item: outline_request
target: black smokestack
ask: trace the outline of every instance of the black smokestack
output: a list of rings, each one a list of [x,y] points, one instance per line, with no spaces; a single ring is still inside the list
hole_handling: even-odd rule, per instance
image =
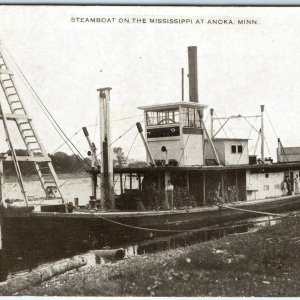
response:
[[[189,46],[188,49],[188,55],[189,75],[189,101],[192,102],[198,102],[198,87],[197,68],[197,47],[195,46]]]

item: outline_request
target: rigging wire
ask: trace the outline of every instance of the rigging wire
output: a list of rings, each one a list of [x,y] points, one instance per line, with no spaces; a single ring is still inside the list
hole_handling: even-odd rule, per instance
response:
[[[141,114],[137,115],[128,117],[121,118],[121,119],[112,120],[111,122],[116,122],[129,119],[135,118],[143,116],[143,114]]]
[[[9,194],[18,184],[18,182],[16,183],[6,192],[5,191],[5,195]],[[65,142],[61,144],[57,149],[53,151],[51,155],[55,154],[60,148],[64,146],[66,142]],[[28,172],[24,175],[25,177],[30,175],[35,172],[37,171],[34,169],[32,169],[32,170]],[[73,134],[70,138],[72,138],[81,131],[81,128]]]
[[[57,148],[53,151],[52,151],[51,155],[53,155],[61,148],[66,144],[66,141],[64,142]],[[10,193],[18,184],[19,183],[15,183],[10,190],[9,190],[4,194],[6,195]],[[32,171],[27,172],[24,176],[25,177],[30,175],[35,172],[37,171],[34,169],[30,170]],[[81,128],[77,130],[70,138],[71,139],[76,135],[83,129]],[[93,124],[92,125],[88,125],[85,127],[90,127],[95,125]],[[76,172],[73,174],[76,174],[77,170]]]
[[[121,138],[131,130],[135,125],[134,123],[130,128],[129,128],[120,136],[116,139],[109,145],[107,146],[109,147],[115,143],[115,142]],[[83,167],[79,169],[75,172],[72,174],[77,174],[83,171],[84,170],[86,170],[86,166],[83,166]],[[19,183],[15,183],[15,185],[9,190],[5,193],[6,195],[10,193],[18,184]],[[58,187],[60,188],[64,185],[71,180],[71,178],[66,180]],[[51,153],[53,154],[61,148],[66,142],[66,141],[62,144],[53,152]],[[73,137],[81,131],[82,130],[81,128],[73,134],[71,138]],[[32,170],[25,175],[26,177],[36,171],[34,170]],[[95,125],[94,124],[86,126],[86,127],[90,127]],[[101,152],[99,153],[98,153],[96,157],[103,153]]]
[[[270,123],[276,138],[279,139],[279,137],[274,127],[270,117],[269,116],[268,112],[266,111],[268,110],[265,110],[267,117],[269,121],[269,123]],[[280,141],[280,145],[284,155],[288,163],[289,161],[289,160],[286,153],[285,152],[284,147],[283,147],[281,142]]]
[[[247,144],[253,129],[254,129],[256,130],[254,126],[249,122],[249,123],[251,126],[247,139],[247,141],[245,141],[244,146],[242,148],[242,154],[241,152],[238,160],[237,163],[238,164],[242,156],[243,151]],[[256,116],[254,123],[255,125],[255,123],[257,119],[257,118]]]
[[[270,148],[269,147],[266,137],[265,138],[265,142],[268,150],[269,156],[271,156]]]
[[[132,126],[125,131],[122,135],[117,138],[111,143],[106,147],[108,147],[112,146],[114,143],[120,139],[126,134],[135,126],[137,125],[135,124],[132,125]],[[77,171],[75,171],[77,172],[73,174],[75,174],[79,173],[85,169],[87,168],[83,167]],[[69,181],[72,179],[68,179],[60,185],[59,188],[61,187]],[[98,156],[101,155],[103,151],[102,151],[96,155],[96,157],[100,157]]]
[[[255,154],[253,155],[256,155],[258,144],[260,140],[261,136],[261,132],[259,132],[256,143],[254,149],[253,153]]]
[[[248,123],[252,128],[253,129],[258,133],[260,134],[259,130],[256,129],[246,117],[243,117]],[[255,124],[256,121],[258,117],[257,115],[254,121],[254,124]]]
[[[94,129],[93,142],[95,142],[96,135],[97,131],[97,128],[96,125]],[[98,112],[96,115],[96,121],[95,121],[97,125],[98,121]]]
[[[190,131],[184,146],[182,151],[180,159],[178,163],[178,165],[179,165],[182,159],[184,152],[185,149],[189,139],[191,132],[192,131]]]
[[[65,140],[62,136],[62,134],[73,147],[77,152],[82,159],[84,160],[84,158],[78,149],[72,142],[62,129],[44,103],[28,80],[27,78],[19,66],[10,53],[8,49],[2,41],[2,43],[7,53],[16,67],[21,79],[26,83],[29,90],[34,97],[33,97],[40,107],[43,108],[42,110],[57,132],[61,137],[65,142]],[[71,151],[75,154],[71,146],[67,143]],[[80,163],[84,166],[84,161],[83,163],[80,159]]]
[[[218,133],[222,130],[229,120],[230,119],[227,119],[218,130],[212,137],[213,138],[215,138]]]
[[[270,123],[276,138],[278,138],[278,134],[277,134],[273,125],[270,118],[268,113],[266,109],[265,110],[266,114],[268,118],[269,122]]]
[[[222,129],[224,132],[227,138],[228,138],[227,131],[226,133],[224,126]],[[221,128],[222,126],[222,125],[219,119],[217,119],[217,120],[219,124]],[[217,118],[218,118],[216,113],[214,110],[214,113],[216,117]]]

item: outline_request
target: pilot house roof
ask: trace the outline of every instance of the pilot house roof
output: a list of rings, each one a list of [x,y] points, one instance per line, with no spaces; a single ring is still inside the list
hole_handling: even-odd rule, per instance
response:
[[[181,101],[183,102],[176,102],[160,104],[156,104],[147,106],[142,106],[138,107],[138,109],[146,111],[160,110],[176,108],[180,106],[182,107],[199,108],[203,108],[201,109],[207,108],[207,105],[202,104],[193,102],[187,102]]]

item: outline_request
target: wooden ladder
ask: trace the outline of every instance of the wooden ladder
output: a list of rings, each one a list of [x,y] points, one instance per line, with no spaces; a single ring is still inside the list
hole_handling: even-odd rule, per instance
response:
[[[41,142],[33,126],[32,121],[27,112],[21,99],[16,86],[12,71],[8,67],[4,57],[0,48],[0,84],[11,113],[6,113],[2,112],[0,118],[5,124],[6,120],[15,122],[19,132],[28,152],[28,156],[16,156],[17,163],[19,161],[31,161],[33,162],[43,189],[47,198],[61,199],[64,204],[64,200],[59,187],[57,176],[52,164],[51,160]],[[14,150],[10,148],[13,162],[14,160]],[[22,175],[20,181],[23,183]],[[7,161],[11,159],[8,156]],[[26,197],[24,196],[26,202]]]

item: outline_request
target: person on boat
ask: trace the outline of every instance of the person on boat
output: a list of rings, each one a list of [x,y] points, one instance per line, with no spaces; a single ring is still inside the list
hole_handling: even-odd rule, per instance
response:
[[[168,181],[165,191],[166,189],[166,208],[169,209],[169,208],[173,209],[173,196],[174,186],[172,185],[170,180],[168,180]]]
[[[290,179],[288,177],[286,178],[287,182],[287,195],[292,195],[292,187]]]
[[[286,176],[281,184],[282,195],[284,196],[287,195],[287,183]]]
[[[295,194],[299,194],[299,184],[300,184],[299,180],[299,176],[297,173],[296,176],[294,180],[294,186],[295,192],[294,190]]]
[[[174,189],[173,193],[174,207],[178,208],[177,209],[181,207],[182,206],[181,201],[182,203],[181,199],[181,195],[182,193],[181,191],[181,187],[179,186],[175,186]]]
[[[151,184],[150,192],[148,196],[151,198],[148,202],[148,209],[152,209],[154,205],[154,209],[157,211],[159,210],[158,199],[158,192],[157,187],[155,182],[153,181]],[[153,202],[154,199],[154,204]]]
[[[190,200],[190,195],[189,191],[187,187],[184,187],[183,190],[183,196],[184,206],[187,211],[189,211],[191,204],[190,202],[191,198]]]

